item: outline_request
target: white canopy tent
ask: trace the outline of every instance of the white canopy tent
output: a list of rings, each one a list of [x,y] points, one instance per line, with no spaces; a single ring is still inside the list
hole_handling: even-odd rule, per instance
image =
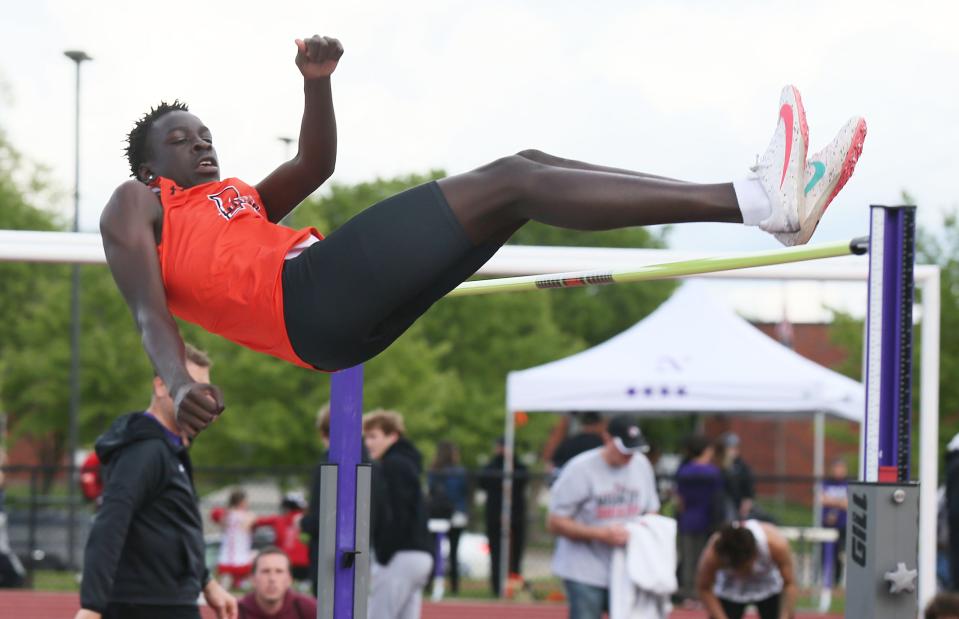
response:
[[[533,368],[509,373],[507,384],[507,409],[512,412],[592,410],[605,411],[631,411],[646,415],[714,413],[810,416],[821,412],[858,422],[864,412],[864,392],[862,384],[814,363],[772,340],[727,308],[709,298],[695,283],[687,283],[647,318],[609,340],[577,354]]]

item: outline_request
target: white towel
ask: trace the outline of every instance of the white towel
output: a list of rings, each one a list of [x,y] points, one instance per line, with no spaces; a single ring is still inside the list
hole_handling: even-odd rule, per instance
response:
[[[669,595],[677,590],[676,569],[676,520],[655,514],[649,514],[628,525],[629,541],[625,549],[617,548],[613,554],[611,569],[610,594],[610,619],[666,619],[671,609]]]

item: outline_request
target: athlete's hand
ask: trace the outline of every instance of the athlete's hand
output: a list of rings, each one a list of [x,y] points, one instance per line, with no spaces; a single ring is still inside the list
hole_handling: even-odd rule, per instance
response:
[[[223,396],[219,388],[208,383],[189,382],[178,387],[174,392],[174,401],[176,421],[178,426],[190,440],[212,423],[224,409]]]
[[[304,78],[308,80],[313,79],[327,78],[333,73],[344,50],[342,45],[336,38],[324,37],[315,34],[312,38],[294,40],[298,49],[295,61]]]

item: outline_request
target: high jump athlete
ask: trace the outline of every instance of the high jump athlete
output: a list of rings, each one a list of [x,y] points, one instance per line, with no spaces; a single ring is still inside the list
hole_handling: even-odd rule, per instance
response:
[[[865,136],[865,121],[854,117],[825,149],[807,161],[807,123],[798,91],[789,85],[783,90],[773,139],[751,174],[730,183],[698,184],[565,159],[531,149],[505,156],[471,171],[424,184],[371,206],[325,238],[312,228],[294,230],[277,223],[333,174],[336,155],[336,130],[330,80],[344,49],[337,39],[315,36],[297,42],[295,62],[304,79],[305,105],[296,155],[253,186],[235,178],[221,179],[211,131],[181,103],[163,104],[144,115],[129,134],[127,153],[133,178],[118,187],[103,211],[100,226],[109,267],[142,335],[143,346],[155,369],[175,395],[178,423],[189,438],[204,428],[223,410],[223,398],[216,386],[194,382],[184,369],[184,348],[173,314],[247,347],[308,368],[331,371],[362,363],[385,349],[437,300],[472,275],[528,220],[581,231],[684,222],[728,222],[759,226],[788,246],[807,242],[826,208],[852,173]]]

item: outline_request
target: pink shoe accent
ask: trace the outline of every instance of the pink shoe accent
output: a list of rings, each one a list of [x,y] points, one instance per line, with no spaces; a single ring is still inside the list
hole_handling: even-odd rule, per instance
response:
[[[780,117],[785,126],[785,152],[780,187],[782,187],[786,175],[791,154],[793,138],[792,136],[793,130],[793,112],[792,107],[788,104],[782,104],[780,111]]]
[[[851,148],[849,150],[842,165],[840,176],[835,186],[826,201],[823,211],[824,212],[831,202],[843,187],[854,172],[855,167],[862,152],[867,131],[867,126],[864,119],[860,119],[854,131]]]
[[[803,150],[801,159],[804,167],[808,151],[808,126],[804,109],[799,91],[795,86],[789,86],[795,99],[795,110],[790,104],[782,104],[780,111],[780,117],[785,125],[786,139],[785,154],[781,179],[780,189],[784,182],[787,171],[793,145],[792,135],[794,126],[794,122],[798,121],[802,139],[802,144],[801,146]]]

